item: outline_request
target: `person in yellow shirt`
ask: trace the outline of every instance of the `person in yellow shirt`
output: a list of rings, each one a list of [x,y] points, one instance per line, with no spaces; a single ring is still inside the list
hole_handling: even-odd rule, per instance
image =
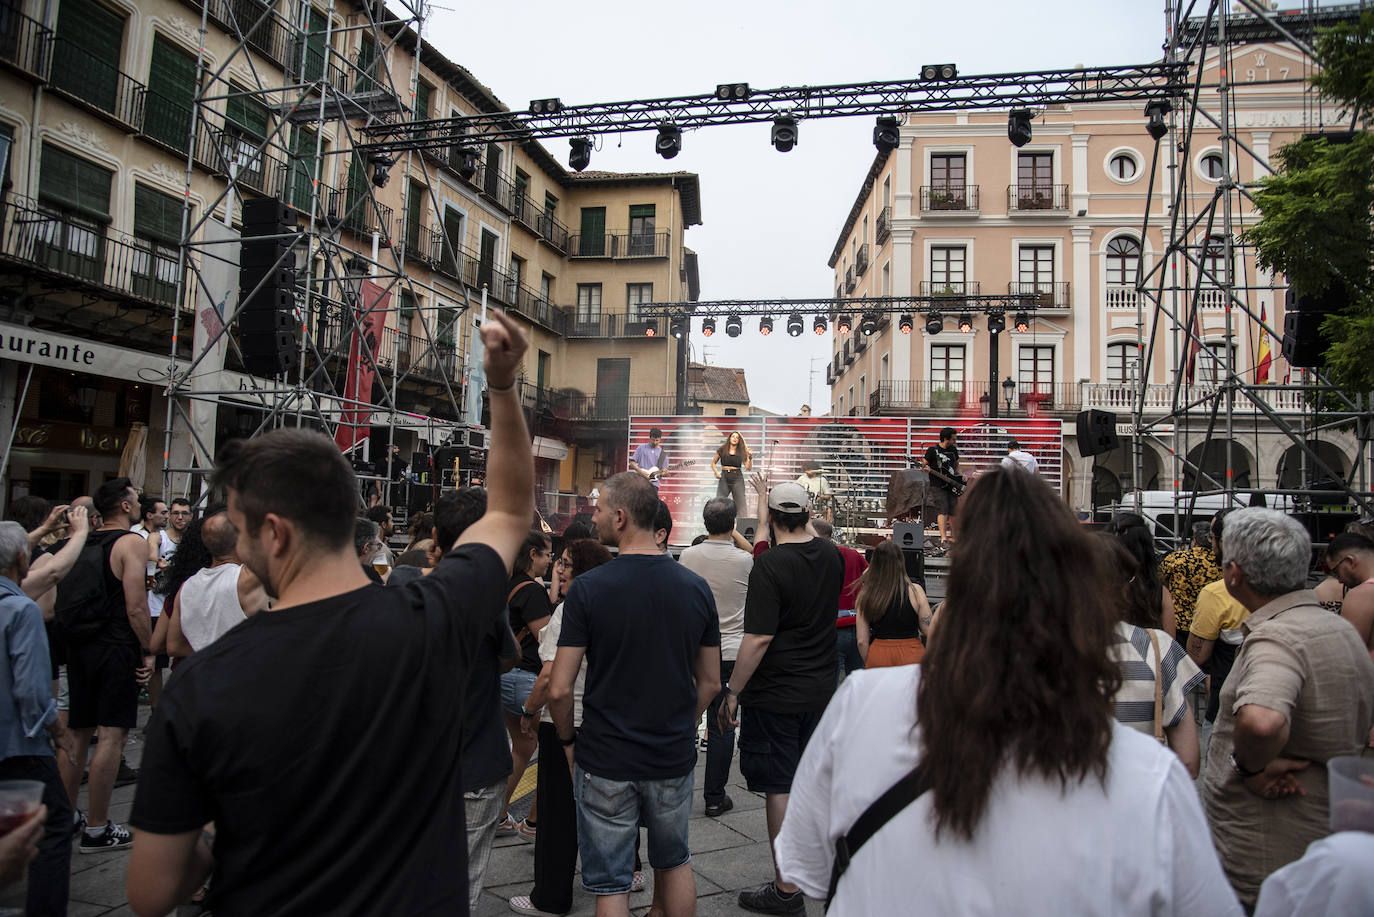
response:
[[[1219,712],[1221,689],[1231,669],[1244,636],[1241,626],[1250,614],[1249,610],[1230,594],[1223,579],[1206,584],[1198,593],[1186,645],[1188,655],[1209,677],[1207,704],[1201,731],[1202,759],[1204,768],[1213,725]],[[1213,517],[1211,528],[1214,551],[1220,559],[1227,510]]]

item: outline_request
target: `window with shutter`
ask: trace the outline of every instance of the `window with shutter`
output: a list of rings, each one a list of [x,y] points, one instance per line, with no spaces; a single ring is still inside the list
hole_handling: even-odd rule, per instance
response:
[[[579,240],[578,245],[578,255],[586,257],[601,257],[605,255],[605,224],[606,212],[604,206],[595,208],[582,208]]]
[[[304,60],[301,69],[291,68],[302,75],[305,82],[312,83],[322,78],[327,55],[326,34],[328,27],[327,15],[311,6],[309,13],[308,28],[304,35],[297,37],[298,54],[302,45]]]
[[[142,184],[136,184],[134,202],[134,226],[135,248],[131,261],[132,287],[136,294],[159,303],[172,304],[176,302],[178,251],[182,220],[182,202],[176,197],[162,193]]]
[[[404,242],[407,252],[418,251],[420,244],[420,234],[424,205],[424,185],[412,180],[408,185],[408,189],[406,205],[405,238]]]
[[[417,119],[426,120],[430,118],[430,103],[432,91],[432,87],[422,80],[417,82],[415,106],[415,114]]]
[[[89,280],[102,281],[104,277],[105,226],[110,221],[109,206],[112,172],[46,143],[41,150],[38,205],[45,218],[32,226],[34,259],[56,271]]]
[[[269,130],[269,111],[254,94],[233,85],[226,106],[226,123],[224,133],[224,149],[230,163],[235,166],[238,180],[261,192],[267,192],[265,159],[262,149]]]
[[[645,205],[632,205],[629,209],[629,255],[634,256],[654,255],[655,221],[655,204]]]
[[[119,70],[125,21],[123,16],[95,0],[63,0],[59,7],[54,39],[51,78],[53,87],[71,93],[107,112],[115,113],[119,86]]]
[[[184,153],[188,148],[195,95],[196,58],[162,35],[154,35],[145,103],[144,135]]]
[[[370,35],[363,33],[361,37],[357,58],[358,77],[355,84],[355,90],[361,92],[368,92],[380,88],[375,78],[376,72],[376,50],[374,42]]]
[[[305,126],[295,126],[292,138],[292,154],[289,178],[290,183],[286,197],[287,202],[299,211],[309,212],[311,206],[312,188],[316,170],[317,133]],[[327,207],[328,201],[321,201],[322,207]]]

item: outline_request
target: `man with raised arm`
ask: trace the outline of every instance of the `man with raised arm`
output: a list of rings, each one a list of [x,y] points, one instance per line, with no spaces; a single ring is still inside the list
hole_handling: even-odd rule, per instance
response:
[[[481,329],[491,409],[491,457],[487,514],[467,529],[430,575],[397,589],[371,584],[358,563],[352,540],[357,484],[353,471],[330,438],[317,433],[283,428],[248,441],[217,468],[215,484],[227,487],[229,517],[239,531],[238,556],[276,599],[272,609],[254,616],[178,667],[151,723],[131,823],[136,831],[127,880],[128,903],[140,915],[163,915],[190,898],[215,869],[207,905],[220,915],[468,914],[466,845],[460,757],[464,684],[483,637],[503,614],[511,566],[533,515],[533,459],[514,383],[526,343],[520,331],[499,311]],[[202,839],[202,828],[213,821],[214,841]]]

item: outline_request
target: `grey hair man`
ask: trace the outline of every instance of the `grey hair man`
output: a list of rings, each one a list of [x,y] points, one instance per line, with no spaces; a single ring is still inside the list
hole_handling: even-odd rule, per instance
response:
[[[1335,756],[1360,754],[1374,713],[1374,662],[1350,624],[1324,610],[1306,585],[1311,557],[1310,536],[1297,521],[1272,509],[1246,508],[1226,518],[1222,569],[1227,590],[1251,612],[1242,626],[1246,636],[1220,694],[1220,711],[1209,750],[1202,795],[1220,860],[1243,905],[1253,909],[1261,883],[1273,871],[1301,857],[1308,844],[1328,834],[1329,801],[1326,762]]]

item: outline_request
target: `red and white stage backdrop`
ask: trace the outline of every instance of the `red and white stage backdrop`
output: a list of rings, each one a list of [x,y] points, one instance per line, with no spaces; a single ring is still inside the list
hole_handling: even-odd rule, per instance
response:
[[[703,532],[701,508],[718,490],[710,461],[731,432],[739,432],[753,455],[753,471],[761,473],[769,485],[797,479],[812,461],[820,466],[833,497],[832,512],[837,527],[848,529],[882,528],[888,482],[892,471],[907,468],[937,441],[939,429],[948,426],[957,430],[962,470],[966,478],[997,465],[1006,454],[1006,440],[1014,438],[1039,461],[1039,474],[1058,492],[1062,492],[1063,436],[1060,421],[1050,418],[913,418],[857,417],[848,418],[674,415],[632,417],[629,422],[629,454],[647,440],[650,428],[662,429],[665,464],[694,463],[671,472],[661,483],[660,494],[674,515],[672,545],[684,545]],[[748,487],[748,505],[741,517],[757,516],[754,490]]]

